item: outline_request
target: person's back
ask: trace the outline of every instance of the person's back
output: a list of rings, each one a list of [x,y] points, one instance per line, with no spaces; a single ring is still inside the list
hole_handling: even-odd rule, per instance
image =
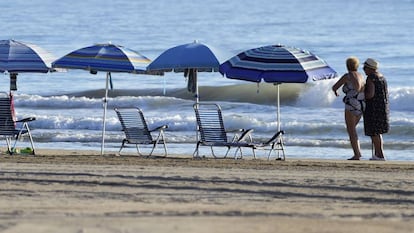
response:
[[[349,110],[354,115],[358,116],[362,115],[365,108],[365,97],[364,90],[365,82],[363,77],[362,74],[356,71],[351,71],[346,74],[346,81],[342,89],[345,94],[343,101],[345,104],[345,109]]]

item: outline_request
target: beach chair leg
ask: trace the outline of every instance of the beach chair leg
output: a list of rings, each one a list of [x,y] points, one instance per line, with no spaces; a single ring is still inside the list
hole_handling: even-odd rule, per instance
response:
[[[163,143],[164,151],[164,156],[165,158],[168,154],[165,141],[164,136],[163,130],[160,130],[160,131],[153,145],[153,147],[149,155],[150,157],[157,146],[157,143],[158,145],[161,141]]]
[[[282,153],[282,157],[278,157],[281,159],[279,160],[285,161],[286,158],[285,157],[284,144],[282,136],[281,135],[280,142],[279,147],[280,147],[279,151]]]
[[[152,145],[152,148],[148,156],[151,156],[157,146],[157,141],[154,141]]]
[[[226,147],[228,148],[224,156],[224,158],[226,158],[228,154],[231,149],[231,147],[230,146]]]
[[[29,137],[30,143],[31,143],[32,153],[30,154],[35,155],[35,148],[33,140],[30,129],[28,126],[27,122],[25,122],[24,125],[27,131],[27,133]]]
[[[234,157],[235,161],[237,158],[238,151],[241,150],[240,147],[237,147],[234,153]]]
[[[7,151],[9,155],[12,155],[14,152],[14,148],[11,147],[11,139],[10,137],[6,137],[6,142],[8,150],[9,151]]]
[[[237,147],[237,148],[234,155],[234,159],[238,159],[237,155],[240,150],[240,155],[239,159],[243,159],[243,155],[242,150],[240,147]]]
[[[120,155],[121,155],[121,151],[122,151],[125,145],[126,141],[126,140],[125,138],[122,142],[122,144],[118,152],[119,154]]]
[[[193,153],[193,158],[199,158],[199,148],[200,142],[197,142],[196,147]]]
[[[167,157],[168,155],[167,146],[164,140],[163,141],[164,155],[164,157]]]
[[[252,152],[255,160],[256,158],[257,160],[256,155],[255,148],[253,146],[252,148]]]
[[[134,144],[136,145],[137,153],[139,156],[143,156],[143,154],[142,154],[140,149],[139,144]]]
[[[162,141],[164,149],[164,157],[167,157],[168,155],[167,146],[163,131],[162,132],[161,141]]]
[[[161,136],[160,135],[160,140],[157,140],[157,143],[162,143],[163,145],[164,151],[164,155],[162,156],[166,157],[168,156],[167,145],[165,140],[164,133],[160,132]]]
[[[12,152],[13,154],[16,149],[17,141],[21,138],[23,127],[23,125],[19,132],[16,136],[14,140],[14,143],[12,147],[11,146]]]
[[[213,146],[210,146],[211,151],[214,158],[217,158],[214,152]],[[226,154],[227,156],[227,153]]]

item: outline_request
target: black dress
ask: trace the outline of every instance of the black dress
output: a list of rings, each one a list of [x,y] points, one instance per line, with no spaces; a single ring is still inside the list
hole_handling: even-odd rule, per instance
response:
[[[365,135],[369,136],[373,136],[389,132],[389,101],[387,83],[384,77],[377,74],[369,74],[366,80],[370,79],[374,84],[375,88],[375,92],[374,97],[370,99],[366,99],[366,107],[364,113],[364,127]]]

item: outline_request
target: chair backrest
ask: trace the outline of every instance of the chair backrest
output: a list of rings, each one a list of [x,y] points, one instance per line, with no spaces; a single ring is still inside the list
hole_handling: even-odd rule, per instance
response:
[[[219,105],[212,103],[199,103],[192,105],[195,111],[198,129],[200,134],[200,138],[202,142],[227,142],[227,136],[224,125],[221,109]]]
[[[14,135],[16,131],[15,130],[15,120],[14,122],[11,106],[11,100],[9,94],[5,92],[0,92],[0,135]]]
[[[140,143],[149,143],[153,141],[151,134],[149,130],[143,114],[142,110],[138,108],[114,108],[120,121],[127,140],[131,142]]]

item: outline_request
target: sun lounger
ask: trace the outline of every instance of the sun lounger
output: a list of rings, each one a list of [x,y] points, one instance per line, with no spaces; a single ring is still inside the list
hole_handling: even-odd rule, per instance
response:
[[[123,148],[127,146],[127,144],[132,144],[136,146],[137,151],[139,155],[142,155],[140,151],[139,145],[152,145],[152,149],[148,155],[151,156],[158,144],[163,144],[164,152],[164,156],[168,155],[165,138],[164,137],[164,130],[169,127],[167,125],[163,125],[151,130],[149,129],[146,121],[143,114],[142,110],[138,108],[114,108],[115,111],[122,126],[122,130],[124,131],[125,135],[125,139],[123,139],[121,147],[118,154],[120,154]],[[157,131],[159,132],[157,137],[154,139],[151,133]]]
[[[240,159],[242,156],[242,148],[246,147],[252,149],[254,155],[255,152],[254,149],[255,145],[251,143],[252,141],[251,134],[253,130],[251,129],[244,130],[244,129],[237,130],[235,135],[231,138],[227,135],[228,131],[225,129],[222,115],[222,111],[219,105],[212,103],[198,103],[193,105],[195,112],[197,124],[197,143],[196,148],[193,154],[193,157],[199,157],[199,146],[206,146],[210,147],[213,157],[217,158],[213,148],[216,147],[224,147],[228,148],[223,158],[227,157],[227,156],[231,148],[236,148],[234,158],[237,158],[237,152],[240,152]]]
[[[35,150],[33,140],[28,123],[36,118],[31,117],[19,120],[15,120],[14,113],[13,115],[12,100],[9,94],[5,92],[0,92],[0,137],[4,137],[6,141],[8,153],[11,155],[16,152],[16,147],[17,143],[21,138],[22,136],[27,134],[29,138],[31,145],[31,154],[35,155]],[[11,144],[14,139],[14,145]]]

